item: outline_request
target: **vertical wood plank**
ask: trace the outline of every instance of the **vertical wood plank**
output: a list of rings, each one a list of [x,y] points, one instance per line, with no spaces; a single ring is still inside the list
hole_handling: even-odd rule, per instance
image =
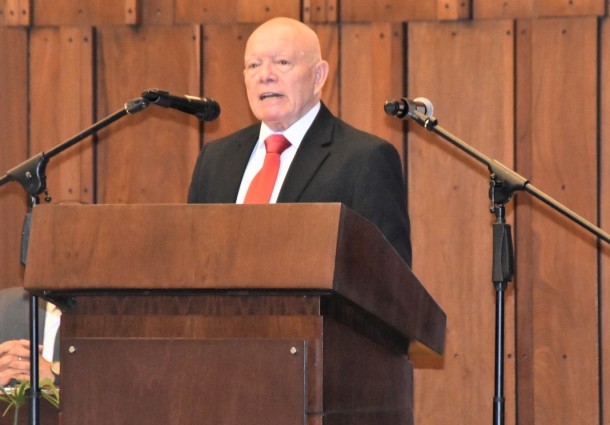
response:
[[[329,24],[311,24],[311,28],[316,32],[320,41],[322,58],[329,63],[329,74],[322,92],[322,100],[325,104],[335,115],[339,116],[340,107],[339,104],[340,72],[339,43],[339,29],[337,25]]]
[[[547,207],[523,194],[519,196],[517,247],[518,274],[519,368],[525,368],[530,374],[520,373],[519,403],[524,405],[525,420],[534,423],[572,424],[579,423],[597,423],[599,416],[598,389],[597,251],[594,238],[585,231]],[[517,131],[528,136],[517,141],[519,173],[529,177],[532,184],[591,221],[596,222],[597,189],[597,173],[595,167],[597,152],[596,112],[597,86],[597,24],[595,18],[536,20],[520,29],[517,61],[529,64],[518,68],[518,108],[533,112],[530,117],[518,116]],[[576,108],[571,108],[567,120],[564,100],[575,97],[589,100]],[[519,129],[523,124],[528,132]]]
[[[338,0],[303,0],[303,21],[307,23],[314,22],[336,22],[338,19]]]
[[[535,3],[538,10],[538,16],[575,16],[596,15],[601,16],[605,14],[605,0],[537,0]]]
[[[404,0],[382,0],[373,2],[369,0],[341,0],[341,11],[340,15],[343,22],[400,22],[414,20],[432,20],[436,19],[437,7],[436,1]]]
[[[403,142],[404,138],[402,122],[384,114],[383,107],[386,100],[402,95],[403,91],[402,71],[403,67],[403,32],[401,24],[374,23],[372,24],[350,24],[342,26],[341,59],[341,117],[347,122],[362,130],[375,134],[391,142],[402,155],[404,148]]]
[[[263,2],[257,2],[250,0],[237,0],[237,21],[241,23],[258,23],[263,22],[274,17],[283,16],[300,20],[301,18],[301,5],[299,0],[267,0]]]
[[[408,144],[408,185],[414,255],[414,271],[444,310],[448,318],[445,352],[442,369],[416,369],[415,423],[443,424],[455,422],[486,425],[492,417],[492,404],[494,377],[495,294],[491,280],[493,216],[489,212],[489,173],[485,167],[443,140],[413,123],[409,123]],[[513,23],[507,20],[470,23],[410,23],[408,37],[408,96],[413,97],[425,96],[432,101],[440,125],[472,146],[508,166],[513,167],[513,74],[514,56]],[[506,295],[506,356],[505,360],[506,416],[508,425],[515,422],[513,321],[514,313],[514,287],[511,283]],[[509,206],[508,220],[512,221],[513,215]]]
[[[511,18],[522,18],[535,16],[535,2],[531,0],[491,1],[485,0],[473,0],[473,15],[474,19],[488,19]]]
[[[5,24],[8,26],[29,26],[31,23],[31,15],[30,0],[5,0]]]
[[[125,117],[99,134],[97,150],[98,203],[184,203],[200,141],[199,131],[200,123],[195,117],[178,111],[153,105],[136,115]],[[157,88],[178,94],[200,95],[200,27],[187,25],[181,26],[176,25],[159,30],[156,26],[141,27],[136,30],[128,27],[103,27],[98,30],[98,91],[97,108],[100,119],[122,108],[124,102],[139,97],[141,92],[150,88]]]
[[[139,24],[141,19],[141,6],[139,0],[125,0],[125,6],[124,8],[125,12],[125,16],[124,20],[125,24],[134,25]]]
[[[470,18],[471,12],[471,0],[437,0],[437,20],[461,20]]]
[[[0,175],[4,175],[7,171],[27,159],[27,50],[28,36],[26,30],[21,28],[0,28],[0,87],[0,115],[3,119],[2,131],[0,135]],[[26,209],[26,194],[22,187],[14,181],[0,187],[0,255],[0,288],[23,285],[23,271],[20,261],[21,231]]]
[[[243,127],[257,122],[250,110],[246,95],[243,75],[244,65],[244,51],[247,40],[256,25],[206,25],[204,29],[203,74],[203,85],[205,94],[217,100],[224,112],[218,120],[206,125],[205,142],[209,141],[229,134]]]
[[[31,0],[33,3],[33,23],[38,26],[64,25],[66,26],[89,25],[132,24],[136,24],[140,15],[140,4],[139,0],[108,1],[104,0],[86,0],[88,1],[74,0],[48,1],[46,0]]]
[[[607,16],[601,22],[600,52],[601,64],[601,75],[599,80],[601,84],[600,143],[600,195],[600,225],[608,234],[610,230],[610,122],[607,118],[610,114],[610,21]],[[610,244],[601,243],[601,286],[600,290],[601,294],[600,300],[601,308],[601,345],[602,349],[601,353],[602,367],[601,371],[602,417],[610,419],[610,279]]]
[[[30,83],[31,87],[30,118],[31,149],[32,153],[47,151],[87,128],[93,123],[93,29],[85,27],[56,27],[37,29],[32,31],[30,63],[31,68]],[[88,138],[51,159],[47,168],[47,186],[54,203],[69,202],[78,202],[89,203],[93,202],[93,152],[92,139]]]
[[[215,0],[176,0],[175,5],[175,23],[185,23],[222,24],[232,24],[236,23],[237,7],[238,0],[225,0],[222,2]]]
[[[515,95],[517,106],[515,120],[517,124],[516,129],[517,161],[520,174],[531,176],[533,158],[529,153],[532,144],[533,111],[531,99],[531,94],[533,90],[532,72],[533,62],[532,44],[531,39],[533,20],[518,20],[516,26],[516,79],[518,83]],[[532,359],[533,335],[533,328],[535,309],[531,282],[522,282],[517,280],[516,285],[518,285],[517,324],[518,351],[516,356],[517,372],[517,385],[519,421],[523,423],[534,423],[534,390],[533,386],[534,366]],[[513,200],[518,207],[518,214],[519,226],[528,230],[522,231],[517,227],[515,236],[516,256],[516,261],[520,268],[526,267],[529,262],[526,256],[522,256],[519,246],[528,245],[532,219],[532,211],[531,206],[534,201],[530,196],[521,194]]]
[[[605,12],[604,0],[521,0],[499,1],[473,0],[473,15],[475,19],[506,18],[527,18],[594,15],[603,16]]]
[[[176,23],[175,18],[175,7],[174,0],[148,0],[142,1],[138,0],[136,3],[139,17],[135,20],[145,25],[147,24],[154,25],[162,24],[167,25]]]

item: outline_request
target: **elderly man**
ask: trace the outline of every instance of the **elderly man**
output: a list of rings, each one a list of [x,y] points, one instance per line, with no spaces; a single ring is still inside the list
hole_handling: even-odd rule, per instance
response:
[[[320,100],[322,88],[328,76],[329,64],[321,58],[320,44],[316,33],[301,22],[286,18],[275,18],[264,23],[252,33],[246,45],[244,77],[248,100],[252,112],[262,123],[244,129],[203,147],[193,173],[188,200],[195,203],[339,202],[354,210],[377,226],[407,264],[411,265],[411,254],[409,220],[406,208],[406,193],[400,158],[394,147],[384,140],[356,129],[335,117]]]

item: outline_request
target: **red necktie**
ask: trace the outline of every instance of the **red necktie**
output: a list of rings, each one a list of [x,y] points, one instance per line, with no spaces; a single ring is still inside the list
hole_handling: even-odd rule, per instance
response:
[[[256,175],[252,181],[249,187],[244,200],[244,204],[256,204],[269,203],[278,174],[280,165],[280,156],[283,151],[292,145],[282,134],[272,134],[265,140],[266,154],[262,168]]]

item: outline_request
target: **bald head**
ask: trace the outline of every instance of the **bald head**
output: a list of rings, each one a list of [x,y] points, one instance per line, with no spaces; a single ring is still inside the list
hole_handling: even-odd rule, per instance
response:
[[[248,51],[262,40],[272,37],[277,37],[288,43],[293,43],[301,55],[307,56],[313,61],[321,60],[321,52],[319,40],[317,35],[313,30],[303,23],[294,19],[282,17],[278,17],[265,22],[255,29],[249,38],[246,47],[246,56],[248,55]]]
[[[320,99],[321,91],[328,73],[328,63],[321,58],[320,44],[316,33],[302,22],[288,18],[274,18],[260,25],[251,35],[246,45],[244,74],[249,103],[254,115],[276,131],[283,131],[308,112]]]

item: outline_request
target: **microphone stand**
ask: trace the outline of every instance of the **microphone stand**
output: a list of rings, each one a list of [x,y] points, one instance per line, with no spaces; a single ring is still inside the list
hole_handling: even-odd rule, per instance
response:
[[[435,117],[425,115],[411,107],[405,115],[426,129],[440,136],[488,167],[490,174],[490,184],[489,195],[491,202],[490,211],[495,214],[496,220],[493,226],[493,243],[492,280],[496,293],[495,364],[495,379],[493,405],[493,425],[503,425],[505,421],[504,369],[504,335],[505,291],[514,274],[514,259],[511,228],[505,221],[505,205],[517,190],[522,190],[529,193],[586,229],[604,241],[610,244],[610,235],[536,188],[525,178],[499,162],[484,155],[441,127]],[[391,109],[388,114],[396,114]]]
[[[32,208],[39,204],[39,197],[43,192],[45,196],[45,201],[50,202],[50,198],[47,191],[45,171],[48,161],[53,157],[110,124],[128,114],[134,114],[146,108],[150,103],[142,97],[125,103],[123,108],[94,124],[90,127],[58,145],[47,152],[42,152],[32,157],[8,171],[4,176],[0,177],[0,186],[12,181],[16,181],[21,184],[29,196],[28,207],[23,226],[22,234],[21,257],[22,264],[26,266],[32,212]],[[29,318],[30,322],[30,388],[28,397],[30,398],[30,425],[40,425],[40,401],[41,393],[39,385],[39,361],[37,348],[39,344],[38,327],[38,296],[30,294]]]

